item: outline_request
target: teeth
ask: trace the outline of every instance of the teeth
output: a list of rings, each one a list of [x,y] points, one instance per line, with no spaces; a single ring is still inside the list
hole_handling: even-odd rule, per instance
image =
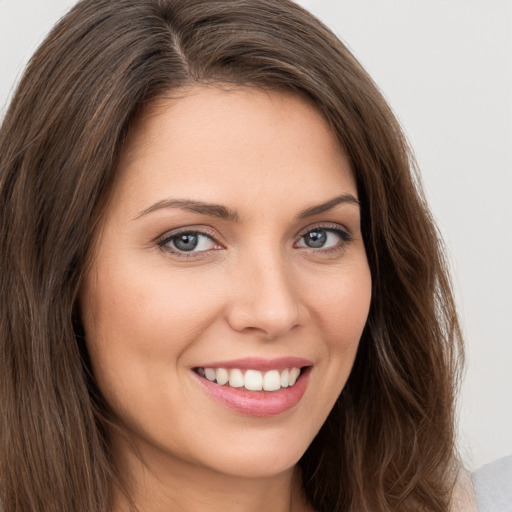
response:
[[[245,387],[245,389],[253,391],[276,391],[282,388],[293,386],[300,374],[300,369],[296,367],[280,370],[272,370],[265,372],[252,369],[245,370],[245,374],[241,369],[209,368],[198,368],[197,373],[203,377],[213,382],[216,382],[221,385],[227,385],[237,388]]]
[[[289,386],[293,386],[295,383],[300,373],[300,371],[299,369],[294,367],[294,368],[291,369],[289,373],[289,383],[288,381]]]
[[[212,381],[216,380],[216,372],[214,369],[210,368],[205,368],[204,370],[205,376],[208,380]]]
[[[216,380],[218,384],[222,385],[226,384],[229,380],[229,375],[227,370],[223,368],[219,368],[215,370],[216,376]]]
[[[280,385],[285,388],[289,386],[289,371],[290,370],[286,369],[281,373],[281,381]]]
[[[229,373],[229,385],[232,387],[236,387],[236,388],[245,386],[244,385],[244,377],[240,369],[232,369]]]
[[[252,370],[247,370],[244,377],[245,388],[249,390],[258,391],[263,389],[263,377],[260,371]]]
[[[263,389],[266,391],[275,391],[280,389],[281,385],[281,377],[279,371],[275,370],[270,371],[266,372],[263,378]]]

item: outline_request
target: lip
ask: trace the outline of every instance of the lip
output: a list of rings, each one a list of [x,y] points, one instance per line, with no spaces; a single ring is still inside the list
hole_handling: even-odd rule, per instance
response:
[[[277,391],[250,391],[243,388],[235,388],[225,385],[221,385],[202,377],[193,371],[191,373],[209,396],[224,406],[244,415],[259,417],[267,417],[281,414],[295,406],[299,403],[307,388],[309,377],[312,366],[302,367],[302,371],[294,385]],[[248,368],[259,369],[262,367],[248,366],[237,366],[235,365],[230,367],[244,369]],[[228,368],[228,366],[206,366],[206,368],[217,367],[221,367]],[[273,366],[270,369],[276,369],[279,367]],[[298,358],[285,358],[288,359],[295,359],[295,363]],[[285,365],[283,368],[290,367]],[[254,363],[255,359],[250,362]],[[262,369],[269,369],[268,367]]]
[[[294,357],[284,357],[269,359],[254,357],[250,357],[248,358],[244,358],[232,360],[210,362],[203,364],[198,364],[195,368],[221,368],[232,369],[236,368],[241,369],[253,369],[261,371],[282,370],[293,367],[301,368],[314,365],[312,361],[304,358]]]

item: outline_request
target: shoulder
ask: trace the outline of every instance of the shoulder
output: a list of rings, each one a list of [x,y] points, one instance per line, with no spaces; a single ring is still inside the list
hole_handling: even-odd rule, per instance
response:
[[[479,512],[512,512],[512,454],[493,462],[482,467],[473,474],[473,479]]]

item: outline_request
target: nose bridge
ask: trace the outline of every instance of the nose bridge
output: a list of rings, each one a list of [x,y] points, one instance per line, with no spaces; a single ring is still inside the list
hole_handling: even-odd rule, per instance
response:
[[[253,253],[242,260],[237,281],[238,292],[234,295],[228,320],[231,326],[238,331],[257,331],[269,338],[275,338],[283,335],[300,323],[300,301],[293,283],[292,269],[283,252],[278,247],[268,248],[253,251]]]

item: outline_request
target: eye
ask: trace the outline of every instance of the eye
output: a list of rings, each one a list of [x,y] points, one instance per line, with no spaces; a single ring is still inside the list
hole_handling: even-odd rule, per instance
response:
[[[172,234],[159,241],[158,244],[162,249],[167,250],[173,253],[198,253],[220,248],[220,247],[210,235],[197,231],[183,231],[178,233]]]
[[[331,249],[340,248],[345,243],[351,241],[351,237],[349,233],[338,227],[315,227],[317,228],[311,229],[302,235],[296,246],[299,247],[305,247],[313,249]]]

